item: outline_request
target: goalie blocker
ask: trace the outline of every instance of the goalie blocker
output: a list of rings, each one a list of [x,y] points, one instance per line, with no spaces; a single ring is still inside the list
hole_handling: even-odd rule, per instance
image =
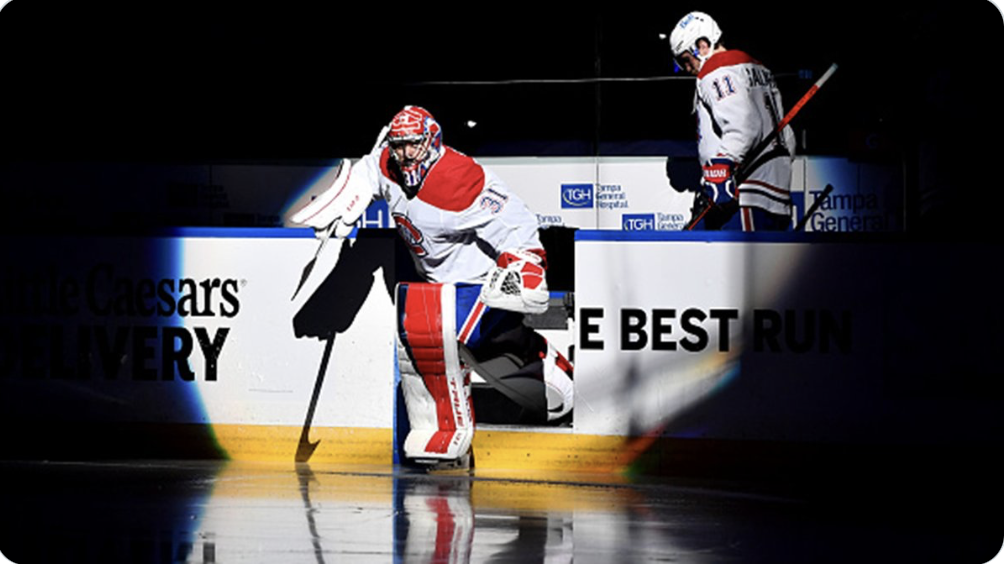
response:
[[[330,186],[317,195],[307,204],[291,217],[292,222],[313,228],[316,236],[324,242],[333,234],[337,238],[347,237],[372,200],[372,195],[369,182],[358,174],[354,174],[351,162],[345,158],[341,164],[338,174]]]

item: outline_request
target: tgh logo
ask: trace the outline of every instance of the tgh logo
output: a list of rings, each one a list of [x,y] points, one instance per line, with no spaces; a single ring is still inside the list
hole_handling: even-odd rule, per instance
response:
[[[656,230],[655,214],[624,214],[622,217],[622,229],[626,231],[641,231]]]
[[[591,184],[561,184],[561,208],[593,208],[594,204],[594,186]]]

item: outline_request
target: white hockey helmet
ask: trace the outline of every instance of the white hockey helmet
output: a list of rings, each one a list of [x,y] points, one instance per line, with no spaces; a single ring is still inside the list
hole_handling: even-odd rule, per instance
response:
[[[690,52],[702,65],[705,59],[698,55],[697,45],[698,39],[705,38],[712,48],[719,42],[722,32],[715,20],[705,13],[694,11],[683,17],[674,28],[669,37],[669,41],[674,58],[679,58],[684,52]]]

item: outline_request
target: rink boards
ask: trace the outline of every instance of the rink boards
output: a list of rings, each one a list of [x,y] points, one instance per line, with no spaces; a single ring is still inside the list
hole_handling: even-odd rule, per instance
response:
[[[575,237],[574,308],[565,330],[546,333],[575,357],[576,407],[572,424],[564,427],[482,425],[475,440],[476,461],[482,470],[514,468],[579,471],[624,471],[680,441],[863,445],[976,443],[992,440],[1000,430],[994,373],[1000,372],[984,339],[993,337],[986,321],[1004,314],[1000,295],[986,294],[978,312],[957,305],[971,289],[965,270],[997,249],[992,243],[946,244],[905,240],[898,236],[749,235],[596,231],[582,230]],[[6,455],[60,458],[62,450],[80,454],[223,457],[233,459],[383,464],[395,461],[402,407],[396,377],[392,288],[406,258],[393,232],[377,230],[319,248],[310,231],[295,229],[208,229],[154,237],[55,237],[34,239],[29,246],[6,241],[0,310],[3,316],[0,385],[7,440]],[[986,287],[999,287],[1000,275],[984,273]]]

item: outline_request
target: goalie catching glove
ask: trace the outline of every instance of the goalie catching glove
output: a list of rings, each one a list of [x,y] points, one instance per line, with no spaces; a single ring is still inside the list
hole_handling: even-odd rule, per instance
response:
[[[326,239],[332,235],[339,238],[347,237],[351,232],[357,220],[362,216],[371,200],[371,188],[363,177],[354,174],[350,160],[343,160],[341,168],[333,184],[291,217],[292,222],[314,228],[315,236],[321,239]]]
[[[496,266],[490,271],[487,283],[482,288],[480,298],[483,303],[490,307],[523,313],[539,314],[545,312],[548,307],[549,293],[546,281],[546,255],[543,249],[511,250],[501,253],[496,262]]]

